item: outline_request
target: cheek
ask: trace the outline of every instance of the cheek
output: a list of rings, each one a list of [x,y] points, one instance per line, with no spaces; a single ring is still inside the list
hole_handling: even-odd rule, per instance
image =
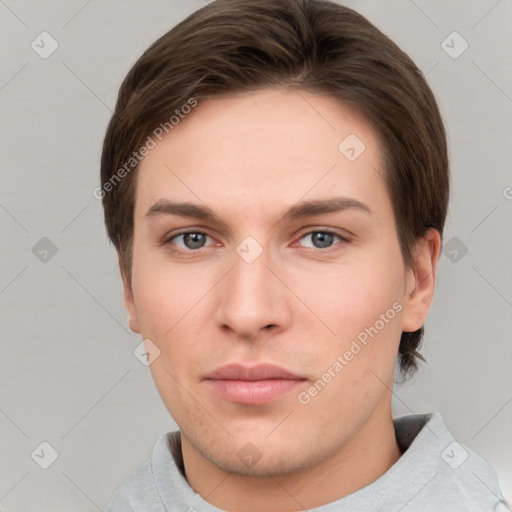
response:
[[[208,284],[203,280],[198,279],[197,271],[174,267],[162,257],[155,258],[151,251],[134,250],[132,278],[132,285],[137,312],[142,335],[151,339],[164,340],[171,336],[181,323],[191,315],[196,314],[196,308],[204,296]]]
[[[316,273],[314,285],[303,289],[312,308],[329,328],[331,333],[326,330],[324,342],[320,345],[316,342],[318,358],[315,363],[316,377],[326,382],[330,378],[329,371],[336,376],[317,402],[317,406],[327,406],[330,402],[350,409],[351,404],[356,408],[360,406],[361,400],[374,399],[386,390],[384,383],[392,379],[401,333],[401,322],[403,306],[404,269],[393,253],[389,258],[372,258],[371,262],[361,258],[359,262],[335,269],[329,274]],[[312,330],[305,324],[305,330]]]
[[[339,337],[344,340],[355,336],[364,329],[373,325],[382,315],[386,316],[385,320],[392,320],[385,325],[400,324],[396,320],[402,307],[392,306],[396,303],[401,305],[403,301],[404,275],[400,268],[395,269],[390,265],[381,267],[375,264],[362,264],[336,268],[328,272],[316,272],[313,278],[305,282],[298,275],[295,287],[298,293],[324,323]]]
[[[399,286],[395,291],[392,287],[383,292],[370,280],[358,280],[353,287],[346,286],[344,293],[338,293],[336,301],[330,304],[330,314],[324,319],[336,333],[336,338],[330,337],[335,342],[322,344],[317,351],[318,357],[315,363],[316,380],[303,397],[321,417],[324,410],[330,410],[335,417],[363,418],[367,412],[372,410],[388,391],[388,385],[392,382],[401,332],[402,303],[397,299]]]
[[[134,253],[132,284],[142,338],[151,340],[160,350],[159,358],[150,365],[150,369],[160,393],[178,394],[179,385],[190,368],[197,368],[194,358],[204,355],[200,342],[205,336],[205,324],[211,316],[206,310],[208,303],[206,295],[215,282],[214,274],[202,271],[201,278],[192,264],[186,269],[174,267],[167,262],[162,263],[162,258],[151,261],[142,254]],[[179,380],[174,381],[172,376]]]
[[[142,275],[134,288],[142,337],[152,340],[159,350],[159,355],[149,367],[156,387],[165,405],[173,417],[180,417],[183,413],[195,418],[195,413],[190,412],[194,409],[194,401],[191,397],[194,393],[194,371],[198,368],[197,359],[203,356],[204,352],[201,348],[201,337],[204,337],[203,322],[204,315],[202,298],[206,291],[195,286],[190,286],[190,282],[182,276],[178,278],[175,273],[172,278],[154,269]]]

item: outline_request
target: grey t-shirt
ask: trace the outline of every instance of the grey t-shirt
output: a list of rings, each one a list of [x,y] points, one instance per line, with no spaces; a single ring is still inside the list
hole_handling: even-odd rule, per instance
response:
[[[345,497],[314,509],[309,512],[443,512],[504,512],[512,509],[505,504],[496,475],[489,465],[472,450],[456,442],[448,430],[440,413],[403,416],[394,420],[396,438],[403,455],[386,473],[369,485]],[[156,443],[151,457],[145,464],[123,483],[109,505],[107,512],[175,512],[221,512],[221,510],[207,502],[190,487],[184,475],[180,432],[165,433]]]

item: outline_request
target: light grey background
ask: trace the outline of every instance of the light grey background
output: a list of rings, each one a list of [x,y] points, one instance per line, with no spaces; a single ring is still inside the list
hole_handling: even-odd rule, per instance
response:
[[[115,254],[104,233],[101,205],[91,192],[97,186],[101,145],[121,81],[135,60],[150,43],[204,3],[200,1],[126,1],[0,0],[2,65],[0,83],[2,169],[0,203],[2,238],[0,289],[2,336],[0,419],[1,439],[0,503],[8,511],[103,511],[120,483],[146,460],[160,434],[176,428],[155,390],[148,370],[132,353],[141,340],[128,330]],[[512,385],[512,286],[512,205],[511,140],[512,110],[511,31],[512,5],[511,0],[451,1],[345,1],[370,19],[409,54],[427,76],[442,109],[449,136],[453,189],[445,242],[451,241],[440,261],[437,294],[428,323],[423,352],[429,363],[407,385],[395,389],[394,414],[440,411],[457,439],[482,455],[498,472],[506,498],[512,499]],[[51,50],[51,41],[40,32],[48,31],[60,46],[45,60],[30,47],[34,39],[40,53]],[[50,443],[59,456],[47,470],[37,464],[51,461],[51,449],[40,442]],[[50,239],[58,251],[53,255],[47,241],[37,243],[43,237]],[[452,32],[457,31],[470,46],[459,57],[465,42]]]

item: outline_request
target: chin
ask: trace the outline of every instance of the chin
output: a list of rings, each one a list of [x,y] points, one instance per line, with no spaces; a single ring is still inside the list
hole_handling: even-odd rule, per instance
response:
[[[316,466],[329,457],[335,447],[328,442],[321,445],[319,436],[312,434],[309,440],[304,430],[297,432],[276,432],[269,434],[268,428],[264,434],[258,435],[253,431],[253,435],[236,435],[232,438],[223,435],[223,439],[200,436],[195,436],[190,440],[196,450],[206,459],[220,469],[242,476],[259,477],[282,476],[298,473]]]
[[[301,451],[299,446],[293,453],[288,450],[274,451],[268,455],[264,453],[270,449],[266,448],[261,454],[261,458],[255,462],[245,461],[236,454],[232,457],[226,457],[226,453],[220,454],[207,454],[207,458],[220,469],[228,472],[247,477],[268,477],[283,476],[298,473],[316,465],[318,463],[316,456],[307,457],[309,455]]]

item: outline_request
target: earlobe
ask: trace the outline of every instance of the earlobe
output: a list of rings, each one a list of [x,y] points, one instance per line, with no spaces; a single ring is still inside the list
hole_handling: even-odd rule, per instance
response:
[[[128,280],[123,270],[121,261],[121,257],[119,254],[119,263],[121,275],[123,283],[123,291],[125,308],[128,314],[128,321],[129,327],[134,333],[140,334],[140,328],[139,324],[137,311],[134,299],[133,292],[131,284]]]
[[[414,261],[409,271],[402,323],[402,332],[413,332],[421,328],[424,324],[434,295],[437,271],[437,266],[440,254],[441,242],[441,237],[437,230],[430,228],[425,234],[417,243],[414,252]]]
[[[123,279],[124,295],[125,308],[126,308],[128,315],[128,323],[131,330],[136,333],[140,335],[140,328],[136,309],[133,296],[133,292],[130,285]]]

